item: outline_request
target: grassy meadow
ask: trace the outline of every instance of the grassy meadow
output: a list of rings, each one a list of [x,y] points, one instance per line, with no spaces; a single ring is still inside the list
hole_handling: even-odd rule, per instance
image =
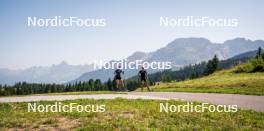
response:
[[[94,104],[102,104],[106,105],[106,111],[101,113],[73,112],[27,112],[27,103],[0,103],[0,130],[81,130],[99,130],[97,131],[106,130],[183,130],[181,129],[188,130],[264,130],[264,112],[257,112],[249,110],[237,110],[239,111],[234,113],[214,112],[194,112],[190,113],[178,112],[172,113],[160,112],[159,108],[160,102],[177,105],[186,104],[184,101],[173,101],[143,100],[139,99],[135,100],[130,100],[117,98],[113,100],[96,100],[88,99],[70,100],[62,101],[63,104],[76,103],[81,105]],[[50,104],[54,104],[55,101],[42,101],[36,103],[45,105]]]
[[[179,82],[165,83],[157,85],[150,87],[155,91],[178,92],[184,92],[215,93],[223,93],[236,94],[257,95],[264,95],[264,72],[250,73],[235,73],[234,68],[232,69],[219,71],[214,73],[211,75],[200,78],[189,80],[187,80]],[[141,90],[136,90],[139,91]]]

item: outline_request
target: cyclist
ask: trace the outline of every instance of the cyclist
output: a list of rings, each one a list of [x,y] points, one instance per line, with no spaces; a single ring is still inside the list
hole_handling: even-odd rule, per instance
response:
[[[150,91],[150,89],[148,85],[147,80],[148,76],[147,78],[147,72],[144,68],[143,66],[140,71],[138,73],[139,78],[141,86],[141,90],[143,93],[143,87],[147,87],[148,91]]]

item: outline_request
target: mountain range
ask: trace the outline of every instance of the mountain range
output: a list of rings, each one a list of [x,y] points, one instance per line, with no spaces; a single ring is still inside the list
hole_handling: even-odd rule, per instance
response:
[[[127,61],[140,60],[151,62],[154,61],[167,61],[172,62],[173,67],[181,67],[185,65],[197,63],[211,59],[215,54],[222,60],[227,59],[239,54],[246,52],[255,50],[259,47],[264,48],[264,40],[256,40],[254,41],[243,38],[237,38],[230,40],[228,40],[222,43],[214,43],[205,38],[180,38],[174,40],[164,47],[152,52],[147,53],[143,52],[134,52],[131,56],[127,57]],[[99,70],[93,71],[85,73],[78,78],[70,82],[81,81],[86,81],[90,79],[100,79],[105,82],[109,78],[113,78],[113,74],[114,70],[112,69],[101,69]],[[134,69],[126,69],[125,72],[124,78],[128,78],[137,74],[138,71]],[[159,70],[149,70],[150,74]],[[176,69],[178,68],[173,68]]]
[[[259,47],[264,48],[264,40],[257,40],[253,41],[248,39],[242,38],[237,38],[220,43],[214,43],[205,38],[178,38],[171,42],[166,45],[166,46],[152,52],[136,52],[126,58],[128,62],[130,61],[141,60],[149,62],[157,61],[162,62],[167,61],[172,62],[173,70],[176,70],[183,66],[190,64],[198,63],[212,58],[215,54],[222,60],[227,59],[239,54],[246,52],[255,50]],[[46,67],[33,67],[25,69],[16,70],[12,70],[4,68],[0,69],[0,84],[13,84],[19,81],[24,81],[34,83],[63,83],[79,81],[86,81],[90,79],[100,79],[105,82],[109,78],[113,78],[114,69],[103,69],[93,70],[93,64],[89,65],[70,65],[65,62],[62,62],[59,64]],[[137,74],[138,70],[132,69],[126,69],[125,72],[124,78],[128,78]],[[148,70],[149,73],[154,73],[160,70]]]
[[[92,65],[70,65],[63,61],[60,64],[49,66],[44,67],[44,66],[33,67],[25,69],[12,70],[4,68],[0,68],[0,84],[4,84],[11,85],[15,83],[15,82],[24,81],[32,83],[64,83],[69,81],[78,77],[82,74],[86,72],[92,71],[93,67]]]

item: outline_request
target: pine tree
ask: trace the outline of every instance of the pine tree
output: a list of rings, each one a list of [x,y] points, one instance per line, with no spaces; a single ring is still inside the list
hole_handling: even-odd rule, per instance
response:
[[[90,91],[94,91],[94,83],[93,79],[91,79],[87,82],[89,83]]]
[[[95,90],[98,91],[100,90],[102,86],[101,83],[100,79],[96,79],[94,83]]]
[[[214,55],[213,59],[209,60],[206,66],[206,68],[204,72],[204,75],[208,75],[211,74],[216,71],[218,67],[219,61],[218,57],[215,55]]]
[[[107,82],[106,83],[107,88],[110,92],[111,91],[113,90],[112,85],[113,87],[112,80],[109,78]]]
[[[258,58],[262,56],[262,49],[263,48],[259,47],[256,55],[256,58]]]

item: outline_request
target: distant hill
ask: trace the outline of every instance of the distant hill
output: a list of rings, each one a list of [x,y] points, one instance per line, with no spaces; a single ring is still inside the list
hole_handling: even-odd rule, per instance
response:
[[[220,69],[225,69],[230,68],[238,64],[244,63],[248,61],[250,59],[255,57],[257,53],[257,50],[253,51],[250,51],[237,55],[226,60],[224,60],[220,61],[219,66]]]
[[[235,56],[230,59],[235,59],[248,58],[254,58],[256,56],[257,52],[257,50],[253,50],[255,51],[249,51]]]
[[[0,84],[4,84],[11,85],[15,83],[16,82],[23,81],[35,83],[64,83],[76,78],[80,76],[80,75],[93,69],[93,65],[70,65],[65,62],[61,62],[60,64],[49,66],[51,67],[41,67],[43,66],[37,67],[33,67],[25,69],[16,70],[4,69],[0,69]]]
[[[204,61],[206,61],[211,58],[215,53],[222,60],[227,59],[239,54],[250,51],[255,50],[259,47],[264,48],[264,40],[258,40],[254,41],[243,38],[236,38],[232,40],[228,40],[223,43],[213,43],[208,40],[204,38],[180,38],[171,42],[166,46],[155,51],[149,53],[141,52],[136,52],[127,58],[128,61],[139,60],[150,61],[148,62],[155,61],[168,61],[172,62],[175,68],[173,69],[179,69],[175,67],[181,67],[186,65],[198,63]],[[78,78],[70,82],[81,81],[86,81],[90,79],[100,79],[105,82],[109,78],[113,78],[113,74],[114,70],[106,70],[102,69],[85,73]],[[125,70],[125,78],[129,78],[137,74],[137,70]],[[149,70],[151,74],[160,70]]]

